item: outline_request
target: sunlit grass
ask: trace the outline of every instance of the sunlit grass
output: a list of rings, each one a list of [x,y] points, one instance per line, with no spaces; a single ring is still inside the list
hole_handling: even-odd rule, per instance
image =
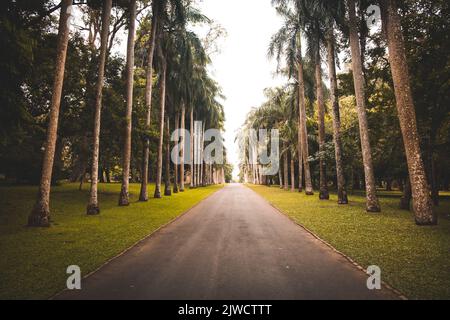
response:
[[[275,187],[249,186],[297,222],[310,230],[339,250],[352,258],[365,268],[371,265],[381,266],[383,273],[383,280],[398,289],[408,297],[415,299],[450,299],[450,200],[447,196],[442,198],[441,205],[437,210],[440,215],[440,225],[435,227],[419,227],[415,225],[412,213],[398,209],[399,205],[399,198],[395,197],[395,193],[382,193],[381,201],[383,212],[378,215],[369,214],[365,212],[365,198],[360,195],[350,196],[351,203],[347,206],[337,206],[337,196],[332,194],[331,201],[320,201],[317,196],[308,197],[303,194],[288,192]]]
[[[125,250],[163,225],[169,222],[222,187],[216,186],[191,190],[158,200],[151,199],[148,203],[138,203],[139,185],[130,185],[132,206],[124,208],[117,207],[120,184],[100,185],[101,216],[85,216],[88,192],[77,190],[78,185],[68,184],[53,188],[52,197],[52,227],[47,229],[31,229],[25,227],[27,216],[31,210],[38,190],[33,187],[0,187],[0,299],[25,299],[48,298],[63,289],[67,280],[66,270],[69,265],[79,265],[84,275],[95,270],[105,262]],[[153,192],[153,185],[148,191]]]

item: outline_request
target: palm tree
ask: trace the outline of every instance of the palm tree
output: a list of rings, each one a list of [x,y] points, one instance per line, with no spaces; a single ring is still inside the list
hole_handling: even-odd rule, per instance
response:
[[[166,137],[165,152],[166,156],[165,171],[165,190],[164,195],[166,196],[170,196],[172,195],[171,184],[171,162],[170,145],[171,147],[170,140],[170,118],[168,112],[166,115]]]
[[[302,45],[302,28],[303,24],[300,4],[298,1],[294,7],[294,11],[286,6],[286,1],[273,1],[274,4],[280,4],[277,8],[277,12],[284,20],[284,24],[280,30],[273,36],[269,48],[269,57],[276,57],[279,63],[284,55],[285,56],[289,71],[289,76],[292,77],[295,71],[297,72],[298,92],[299,124],[299,148],[301,151],[305,176],[305,191],[307,195],[314,195],[313,191],[309,160],[309,154],[307,126],[305,86],[303,68]]]
[[[366,188],[367,206],[367,211],[373,213],[380,212],[381,209],[376,192],[376,187],[373,167],[372,154],[370,143],[368,122],[367,118],[366,109],[365,82],[363,72],[360,45],[357,27],[357,21],[355,9],[355,0],[347,0],[349,19],[348,25],[349,27],[352,62],[354,82],[360,130],[360,135],[364,167]]]
[[[179,172],[178,170],[179,166],[180,165],[176,164],[174,166],[174,182],[173,191],[174,193],[178,193],[179,191],[179,183],[178,185],[179,177]],[[175,123],[174,130],[179,130],[180,122],[180,115],[179,111],[176,111],[175,119]],[[180,150],[178,149],[177,145],[180,137],[177,135],[176,137],[175,154],[179,155]],[[170,135],[168,138],[170,139]]]
[[[57,138],[58,123],[61,100],[64,78],[66,57],[69,37],[69,28],[68,23],[70,15],[70,9],[72,4],[72,0],[62,0],[57,42],[57,52],[55,66],[55,71],[53,88],[46,142],[38,197],[33,209],[28,219],[28,226],[33,227],[50,227],[50,193],[53,167]]]
[[[430,190],[421,154],[419,133],[418,133],[414,102],[412,96],[410,84],[410,80],[400,19],[397,5],[395,0],[382,0],[383,14],[383,21],[385,32],[387,37],[389,52],[389,60],[393,77],[398,114],[402,131],[409,172],[409,176],[413,198],[413,207],[415,215],[415,220],[418,225],[436,225],[439,219],[433,210],[433,204],[430,195]]]
[[[328,32],[326,41],[327,43],[328,63],[330,83],[331,99],[333,122],[333,133],[335,150],[337,182],[338,196],[338,203],[342,205],[348,204],[348,198],[345,183],[345,179],[343,167],[343,159],[342,161],[343,154],[341,134],[340,129],[341,128],[340,111],[337,78],[336,74],[335,49],[335,40],[333,28],[330,28]]]
[[[119,199],[119,206],[129,206],[129,182],[130,172],[132,128],[133,95],[134,73],[134,55],[136,23],[136,0],[131,0],[129,6],[129,12],[130,14],[127,49],[126,78],[126,99],[127,103],[126,112],[126,121],[124,145],[123,156],[123,173],[121,191]]]
[[[112,0],[104,0],[103,4],[102,17],[101,43],[99,60],[97,84],[96,85],[95,112],[94,124],[92,157],[91,178],[91,182],[89,203],[87,209],[87,215],[98,215],[100,211],[98,200],[98,183],[100,136],[101,119],[102,99],[104,80],[106,56],[108,45],[108,41],[112,4]]]
[[[147,111],[146,124],[147,131],[149,130],[151,125],[153,81],[153,68],[154,54],[156,45],[156,41],[159,17],[159,1],[152,1],[152,9],[151,32],[149,46],[147,56],[146,84],[145,93],[145,102]],[[148,134],[145,135],[144,147],[142,167],[141,187],[139,200],[143,202],[148,201],[148,191],[149,169],[150,143],[150,139]]]
[[[320,42],[319,38],[320,36],[318,24],[319,24],[316,19],[314,22],[314,31],[311,30],[314,40],[313,44],[314,50],[313,49],[314,54],[315,74],[316,92],[316,96],[318,108],[319,142],[319,158],[320,180],[320,189],[319,198],[322,200],[329,200],[330,196],[329,196],[326,170],[325,149],[326,140],[325,125],[325,106],[323,89],[322,82],[321,56],[320,53]]]
[[[167,67],[167,61],[162,48],[162,42],[158,46],[158,55],[160,67],[159,90],[159,106],[160,106],[159,110],[160,114],[159,123],[159,137],[157,153],[157,165],[156,184],[155,189],[154,198],[161,198],[161,188],[162,174],[163,156],[164,134],[165,117],[166,91]]]

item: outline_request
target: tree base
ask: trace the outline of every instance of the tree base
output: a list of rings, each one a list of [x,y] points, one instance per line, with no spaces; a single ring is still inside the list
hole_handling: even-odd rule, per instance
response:
[[[162,198],[160,190],[156,190],[154,196],[155,199],[161,199]]]
[[[172,191],[170,189],[166,189],[164,193],[165,196],[172,196]]]
[[[319,195],[319,199],[322,200],[330,200],[330,196],[328,191],[321,191]]]
[[[416,219],[416,225],[419,226],[424,226],[422,227],[431,226],[436,226],[438,225],[438,221],[436,217],[435,219],[434,219],[430,221],[421,221]]]
[[[313,196],[314,194],[314,192],[312,191],[307,191],[309,190],[305,191],[305,194],[308,196]]]
[[[96,205],[90,204],[87,208],[87,215],[92,216],[99,215],[100,213],[100,209],[98,205]]]
[[[348,205],[349,203],[348,197],[346,192],[339,192],[338,197],[338,204],[341,205]]]
[[[129,201],[129,197],[128,193],[122,193],[120,196],[118,205],[121,207],[126,207],[130,205]]]
[[[38,210],[33,210],[33,211],[28,218],[28,227],[38,227],[46,228],[50,227],[49,214],[49,212]]]
[[[373,207],[369,207],[365,210],[369,213],[371,213],[376,214],[381,212],[381,208],[377,206],[371,206]]]

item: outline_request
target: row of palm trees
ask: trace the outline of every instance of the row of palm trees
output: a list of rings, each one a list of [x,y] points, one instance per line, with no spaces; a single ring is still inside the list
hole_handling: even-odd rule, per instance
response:
[[[313,195],[311,176],[309,164],[306,106],[306,94],[316,100],[319,130],[318,134],[320,173],[320,199],[325,200],[329,199],[329,194],[326,176],[325,145],[325,107],[322,68],[322,51],[326,51],[329,77],[330,98],[332,109],[334,144],[335,148],[338,197],[339,204],[347,204],[348,200],[344,177],[338,89],[336,73],[336,33],[338,29],[349,38],[358,117],[366,187],[366,207],[368,212],[376,213],[382,211],[376,192],[376,185],[373,166],[366,107],[366,93],[358,25],[361,17],[357,15],[355,0],[338,1],[316,0],[271,0],[284,22],[281,28],[273,37],[269,47],[269,56],[276,58],[281,66],[283,61],[287,68],[278,68],[295,81],[293,86],[284,88],[279,92],[268,92],[268,102],[259,110],[253,111],[249,116],[249,120],[244,127],[255,125],[256,119],[266,119],[262,126],[274,125],[280,129],[284,138],[283,151],[284,175],[280,172],[280,184],[287,188],[288,173],[288,155],[289,151],[292,159],[300,159],[300,174],[304,171],[305,189],[307,195]],[[403,37],[396,0],[380,0],[376,2],[381,7],[383,28],[389,49],[389,60],[392,72],[398,113],[407,159],[412,191],[415,217],[417,225],[433,225],[437,223],[437,216],[434,212],[420,147],[414,104],[412,97]],[[315,83],[315,95],[308,92],[305,83],[305,59],[303,58],[302,47],[304,38],[307,44],[306,53],[307,61],[313,65],[314,75],[309,77],[309,81]],[[297,124],[298,146],[297,151],[288,149],[289,142],[294,141],[287,131]],[[293,115],[282,109],[296,101],[298,120],[293,124]],[[244,171],[248,174],[248,164],[244,162]],[[300,177],[300,190],[302,190],[302,177]],[[255,174],[259,170],[251,169]],[[261,181],[261,177],[253,181]]]
[[[210,61],[201,41],[196,34],[188,30],[187,25],[192,22],[208,22],[209,20],[193,7],[190,0],[153,0],[151,4],[151,17],[150,30],[145,30],[141,24],[139,32],[147,33],[148,40],[144,45],[146,69],[145,103],[147,112],[145,122],[148,132],[152,123],[154,72],[157,71],[159,112],[156,185],[154,198],[162,198],[161,189],[163,174],[164,152],[166,156],[165,173],[165,195],[171,195],[170,129],[173,115],[173,129],[181,129],[180,144],[181,166],[174,165],[174,192],[185,191],[185,142],[184,131],[186,123],[190,123],[192,133],[195,120],[203,122],[202,132],[209,128],[223,128],[224,116],[223,108],[217,99],[221,97],[220,88],[208,75],[207,66]],[[69,24],[72,0],[62,0],[57,42],[57,53],[55,77],[39,193],[37,200],[28,221],[28,226],[45,227],[50,226],[50,188],[57,136],[59,113],[70,30]],[[95,104],[90,193],[87,215],[96,215],[100,213],[98,194],[98,186],[102,99],[107,58],[110,47],[109,43],[111,15],[113,0],[102,0],[101,5],[101,20],[100,43],[98,61],[98,76],[95,88]],[[126,206],[130,205],[129,190],[132,134],[133,90],[134,82],[137,8],[141,3],[135,0],[123,1],[124,11],[128,14],[127,23],[128,35],[125,74],[126,80],[126,105],[123,152],[123,176],[118,206]],[[192,136],[191,141],[191,155],[186,159],[190,159],[191,187],[203,186],[212,183],[221,183],[224,179],[223,167],[193,163],[194,141]],[[142,162],[140,201],[148,201],[149,160],[150,156],[150,134],[145,134]],[[203,136],[199,145],[205,145]],[[141,5],[148,5],[145,0]]]

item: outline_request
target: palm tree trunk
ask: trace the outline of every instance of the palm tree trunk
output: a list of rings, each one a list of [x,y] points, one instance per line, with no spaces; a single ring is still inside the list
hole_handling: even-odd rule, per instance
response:
[[[178,163],[174,163],[174,184],[173,191],[175,194],[179,192],[178,183],[179,173],[178,169],[179,167]],[[176,112],[175,119],[175,125],[174,130],[179,130],[180,120],[180,116],[179,112]],[[178,158],[179,155],[179,151],[178,146],[180,136],[176,134],[176,140],[175,147],[174,151]],[[169,151],[169,162],[170,160],[170,149]],[[170,131],[169,133],[169,142],[170,140]]]
[[[320,200],[329,200],[330,196],[329,195],[327,178],[326,167],[325,152],[326,154],[325,146],[326,142],[325,123],[325,107],[323,95],[322,78],[321,62],[320,51],[320,46],[317,42],[317,47],[315,63],[315,74],[317,102],[318,106],[319,144],[319,150],[320,184],[320,191],[319,196]]]
[[[108,42],[109,29],[112,4],[112,0],[105,0],[102,15],[102,23],[101,40],[98,77],[96,87],[95,112],[94,127],[93,138],[94,136],[92,157],[91,176],[91,180],[90,197],[87,212],[88,215],[96,215],[100,213],[100,210],[98,200],[98,170],[99,160],[100,140],[101,120],[102,98],[104,80],[106,57]]]
[[[186,108],[184,102],[182,103],[181,122],[181,147],[180,154],[181,158],[180,167],[180,192],[184,192],[185,190],[185,142],[186,138],[185,133],[185,126]]]
[[[280,166],[279,173],[279,177],[280,189],[283,189],[284,188],[283,179],[283,170],[282,166]]]
[[[166,138],[165,151],[166,158],[165,169],[165,190],[164,195],[166,196],[170,196],[172,195],[171,184],[171,165],[170,144],[170,119],[168,115],[166,115],[166,135],[165,140]]]
[[[55,69],[52,98],[51,102],[45,149],[38,197],[33,209],[28,219],[28,226],[33,227],[50,227],[50,192],[55,152],[57,140],[58,123],[62,93],[64,79],[65,67],[69,35],[69,29],[68,22],[70,14],[69,9],[72,4],[72,0],[63,0],[61,8],[59,27],[57,42],[57,52],[55,64]]]
[[[286,190],[286,192],[289,188],[289,180],[288,182],[289,177],[288,170],[289,172],[288,157],[288,152],[285,152],[283,157],[284,163],[284,183],[284,190]]]
[[[298,160],[299,165],[298,170],[299,170],[298,179],[299,184],[298,182],[299,191],[300,193],[303,192],[303,169],[302,152],[300,144],[298,147]],[[301,140],[300,133],[299,134],[299,141]]]
[[[301,45],[299,40],[298,73],[298,87],[299,116],[300,120],[299,127],[301,139],[301,146],[303,159],[305,178],[305,189],[306,195],[314,195],[313,189],[310,168],[309,162],[308,139],[306,117],[306,108],[305,85],[303,69],[303,60],[301,56]]]
[[[195,157],[194,159],[195,154],[194,150],[195,146],[195,141],[194,122],[194,113],[193,106],[190,113],[190,125],[191,139],[190,144],[191,162],[190,166],[191,172],[191,177],[190,188],[195,188]]]
[[[157,14],[153,12],[152,21],[151,32],[151,36],[147,60],[146,82],[145,95],[145,102],[147,111],[146,124],[146,130],[149,131],[151,124],[152,105],[153,73],[153,64],[155,48],[156,44],[157,20]],[[149,170],[150,143],[150,139],[147,132],[145,137],[144,146],[142,169],[142,178],[141,185],[140,196],[139,200],[143,202],[148,201],[148,192]]]
[[[200,167],[200,178],[199,183],[202,187],[206,186],[204,184],[204,146],[205,140],[204,142],[205,127],[205,123],[203,123],[201,134],[200,143],[200,152],[201,152],[200,156],[201,160]]]
[[[410,209],[410,205],[412,196],[412,192],[410,178],[408,177],[404,186],[403,194],[400,203],[400,209],[409,211]]]
[[[342,147],[341,131],[340,108],[339,104],[338,87],[336,74],[335,53],[335,42],[334,31],[330,29],[327,39],[328,62],[330,83],[331,97],[333,120],[333,131],[335,150],[337,180],[338,198],[338,203],[341,205],[348,204],[348,198],[345,183],[345,179],[342,156],[343,152]]]
[[[410,85],[410,80],[400,20],[396,3],[394,0],[383,0],[383,20],[386,32],[389,51],[389,60],[391,68],[397,104],[398,115],[403,136],[411,185],[413,200],[413,208],[415,215],[415,220],[418,225],[435,225],[438,221],[437,215],[434,211],[429,187],[421,154],[420,139],[418,132],[415,108]]]
[[[355,7],[355,0],[348,0],[349,15],[350,42],[352,57],[352,62],[354,81],[358,115],[359,120],[360,134],[366,185],[367,209],[368,212],[376,213],[381,211],[381,209],[376,192],[376,188],[371,150],[368,124],[366,110],[365,83],[363,73],[360,47],[358,34]]]
[[[157,166],[156,185],[155,189],[154,198],[158,199],[162,197],[161,194],[162,169],[163,163],[163,156],[164,134],[165,112],[166,86],[167,63],[164,57],[161,57],[163,61],[162,62],[162,68],[160,76],[159,90],[160,104],[160,117],[159,121],[160,127],[159,133],[160,135],[157,152]]]
[[[294,192],[295,192],[295,162],[293,154],[291,157],[291,191]]]
[[[127,102],[126,115],[126,120],[123,161],[123,173],[121,191],[119,199],[119,206],[129,206],[129,186],[130,168],[131,154],[132,132],[132,123],[133,101],[134,70],[134,51],[135,43],[136,21],[136,0],[132,0],[129,7],[130,13],[129,29],[128,34],[127,53],[126,76],[126,98]]]

